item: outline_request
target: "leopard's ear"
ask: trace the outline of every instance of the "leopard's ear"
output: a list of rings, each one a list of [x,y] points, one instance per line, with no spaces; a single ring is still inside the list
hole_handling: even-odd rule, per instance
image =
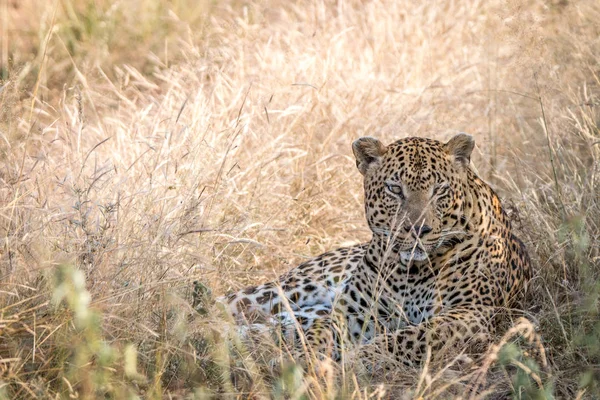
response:
[[[353,142],[352,147],[356,160],[356,164],[361,174],[365,175],[371,169],[376,167],[380,164],[381,158],[387,150],[387,147],[382,144],[378,139],[371,137],[362,137]]]
[[[445,145],[446,150],[449,155],[457,162],[464,166],[468,166],[470,162],[470,157],[474,147],[475,143],[472,136],[465,133],[459,133],[448,141]]]

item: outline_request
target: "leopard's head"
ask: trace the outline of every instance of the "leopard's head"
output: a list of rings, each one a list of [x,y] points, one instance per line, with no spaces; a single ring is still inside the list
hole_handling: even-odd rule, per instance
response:
[[[455,237],[464,223],[462,213],[468,168],[474,144],[472,136],[462,133],[455,136],[446,143],[435,140],[415,137],[402,139],[386,146],[373,137],[362,137],[355,141],[352,146],[358,169],[364,175],[365,206],[368,223],[374,235],[390,243],[403,260],[425,261],[434,251]]]

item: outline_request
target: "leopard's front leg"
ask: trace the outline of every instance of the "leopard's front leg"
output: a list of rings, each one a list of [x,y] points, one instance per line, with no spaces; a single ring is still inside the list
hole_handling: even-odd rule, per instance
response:
[[[377,353],[381,354],[381,348],[393,354],[395,360],[409,366],[418,366],[423,360],[427,353],[427,348],[431,347],[432,354],[439,358],[446,351],[460,352],[475,345],[486,343],[490,340],[490,334],[493,328],[491,322],[494,312],[494,307],[486,306],[464,306],[445,311],[418,325],[410,326],[393,332],[377,335],[366,345],[361,348],[360,355],[363,360],[378,363]]]

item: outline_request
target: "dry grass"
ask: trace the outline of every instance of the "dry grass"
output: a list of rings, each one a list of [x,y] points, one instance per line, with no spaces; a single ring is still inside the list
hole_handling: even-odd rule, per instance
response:
[[[197,397],[261,398],[269,395],[290,398],[419,398],[545,396],[536,390],[538,381],[558,398],[595,398],[600,386],[600,130],[600,3],[592,0],[573,1],[333,2],[218,2],[179,0],[74,1],[0,0],[0,398]],[[352,370],[321,369],[322,376],[285,365],[278,379],[240,343],[233,345],[214,332],[217,317],[194,314],[189,305],[191,282],[199,279],[218,294],[274,277],[313,254],[370,238],[363,215],[361,180],[350,151],[350,141],[362,135],[376,136],[387,142],[409,135],[446,139],[459,130],[473,134],[477,142],[474,161],[480,175],[498,189],[535,261],[536,271],[525,316],[536,323],[547,352],[551,374],[545,373],[517,347],[536,349],[511,337],[512,346],[489,349],[490,358],[472,368],[427,365],[423,371],[400,371],[376,379]],[[536,341],[530,326],[517,325],[523,337]]]

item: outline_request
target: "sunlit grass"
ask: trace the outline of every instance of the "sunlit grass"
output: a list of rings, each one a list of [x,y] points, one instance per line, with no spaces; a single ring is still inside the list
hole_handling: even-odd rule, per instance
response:
[[[108,397],[281,398],[472,398],[527,398],[552,393],[558,398],[598,397],[600,354],[599,282],[600,264],[600,115],[600,5],[596,2],[299,2],[212,2],[177,0],[78,1],[0,0],[0,398]],[[499,193],[536,265],[523,313],[532,324],[507,318],[494,343],[475,364],[452,359],[443,365],[428,362],[420,371],[402,368],[373,377],[358,365],[330,365],[304,370],[289,362],[284,345],[267,337],[245,344],[209,304],[201,314],[192,309],[193,281],[201,281],[216,295],[274,278],[308,257],[370,237],[363,215],[361,177],[355,167],[349,144],[360,135],[372,135],[386,142],[410,135],[447,139],[459,130],[473,134],[477,143],[472,165]]]

